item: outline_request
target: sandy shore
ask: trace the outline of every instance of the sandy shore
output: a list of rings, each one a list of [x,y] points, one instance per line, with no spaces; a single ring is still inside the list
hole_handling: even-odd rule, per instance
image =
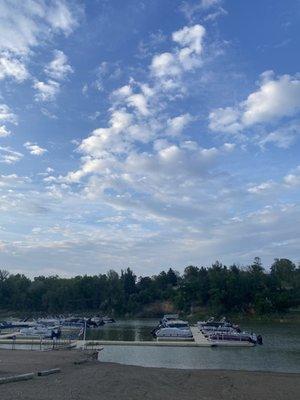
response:
[[[37,372],[42,369],[61,367],[62,373],[44,377],[37,377],[30,381],[6,384],[0,385],[0,396],[6,400],[34,400],[70,400],[127,399],[192,400],[236,400],[280,400],[296,400],[300,392],[300,374],[225,371],[221,370],[215,371],[162,369],[158,368],[146,368],[93,361],[75,366],[74,361],[87,357],[81,352],[74,351],[57,351],[47,352],[12,350],[0,350],[0,377],[21,373]]]

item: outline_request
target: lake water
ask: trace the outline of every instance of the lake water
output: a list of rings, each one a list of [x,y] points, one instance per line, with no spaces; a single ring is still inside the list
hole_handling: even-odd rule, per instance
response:
[[[213,348],[181,347],[129,346],[106,346],[100,354],[100,361],[115,362],[123,364],[156,367],[196,369],[218,369],[251,370],[286,372],[300,372],[300,324],[290,323],[258,323],[249,325],[241,325],[242,330],[253,331],[263,336],[264,345],[246,348],[225,348],[219,347]],[[150,332],[157,322],[156,320],[132,320],[130,321],[119,321],[114,324],[110,324],[95,330],[89,330],[87,339],[115,340],[152,340]]]
[[[100,352],[100,361],[111,362],[148,367],[157,367],[195,369],[219,369],[268,371],[300,373],[300,324],[292,323],[252,323],[251,325],[243,324],[242,329],[262,335],[264,344],[260,346],[240,348],[218,347],[213,348],[197,347],[119,346],[105,345],[104,350]],[[122,320],[112,324],[108,324],[97,329],[90,329],[87,333],[87,339],[94,340],[147,341],[153,340],[150,332],[157,325],[157,320],[150,319],[144,320]],[[41,346],[16,345],[16,348],[39,350]],[[12,345],[5,345],[1,344],[0,348],[11,348]]]

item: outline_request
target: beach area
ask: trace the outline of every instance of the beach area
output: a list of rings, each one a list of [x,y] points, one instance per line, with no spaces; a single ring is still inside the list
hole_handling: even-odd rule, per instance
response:
[[[300,391],[300,374],[294,373],[254,372],[222,370],[191,370],[159,368],[149,368],[97,361],[91,359],[90,354],[80,351],[72,350],[46,351],[6,350],[0,349],[0,377],[29,373],[54,368],[61,368],[61,373],[40,377],[36,376],[28,381],[0,384],[1,397],[7,400],[30,400],[34,399],[45,400],[57,399],[61,400],[102,399],[161,399],[166,400],[178,398],[185,400],[203,399],[208,400],[230,400],[234,399],[243,400],[253,399],[268,400],[292,400],[297,399]],[[88,358],[89,361],[79,364],[77,362]]]

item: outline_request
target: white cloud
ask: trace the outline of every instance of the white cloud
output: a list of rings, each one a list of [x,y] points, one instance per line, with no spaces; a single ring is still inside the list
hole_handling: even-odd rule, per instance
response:
[[[278,147],[284,149],[288,149],[296,140],[300,135],[300,121],[292,121],[292,122],[277,129],[269,133],[259,141],[259,145],[263,148],[269,144],[273,144]]]
[[[23,144],[25,145],[24,146],[30,153],[31,154],[37,156],[41,156],[47,152],[47,149],[41,147],[35,143],[27,142]]]
[[[96,75],[97,77],[95,81],[93,82],[93,86],[99,91],[103,91],[106,83],[109,81],[113,81],[119,78],[122,74],[122,70],[119,62],[111,62],[103,61],[99,66],[96,71]]]
[[[143,94],[139,93],[137,94],[133,94],[127,98],[128,102],[128,103],[137,109],[138,112],[144,116],[149,115],[149,112],[146,98]]]
[[[45,68],[45,72],[50,78],[58,80],[62,80],[66,78],[68,74],[72,73],[73,72],[73,68],[67,63],[68,59],[66,55],[61,51],[59,50],[55,50],[54,53],[54,58]]]
[[[0,125],[0,137],[6,137],[10,135],[11,133],[6,127],[5,125]]]
[[[155,76],[159,77],[179,75],[181,71],[181,69],[178,63],[176,56],[171,53],[167,52],[166,52],[154,56],[152,61],[151,68],[152,71]]]
[[[151,90],[146,87],[142,87],[142,93],[134,93],[132,86],[129,84],[121,87],[113,92],[111,97],[114,101],[115,107],[121,104],[126,104],[131,107],[133,107],[136,111],[138,113],[142,116],[148,116],[150,113],[148,107],[148,98],[152,96]]]
[[[35,98],[36,101],[46,102],[49,101],[54,101],[56,97],[60,90],[60,85],[58,82],[51,80],[46,81],[48,82],[36,81],[33,86],[37,91]]]
[[[82,9],[75,4],[71,2],[71,6],[68,6],[67,2],[63,0],[56,0],[51,4],[49,8],[46,12],[46,19],[50,24],[52,28],[58,31],[62,31],[65,35],[69,35],[74,29],[78,24],[78,18],[82,12]]]
[[[205,33],[205,28],[201,25],[198,24],[190,27],[185,27],[180,30],[173,33],[172,36],[173,40],[177,43],[184,48],[186,48],[193,52],[197,54],[201,54],[203,46],[202,44]]]
[[[82,7],[74,2],[70,3],[65,0],[54,0],[49,2],[44,0],[4,0],[0,2],[0,79],[11,78],[18,82],[22,82],[30,77],[27,67],[36,47],[49,43],[54,35],[61,33],[69,35],[78,24],[82,11]],[[73,70],[66,62],[66,58],[62,52],[55,53],[56,58],[48,67],[47,71],[49,76],[61,79]],[[46,96],[40,96],[42,99]]]
[[[250,94],[246,100],[234,107],[220,108],[212,111],[209,116],[210,121],[209,126],[211,130],[220,132],[237,133],[256,124],[273,123],[285,117],[290,117],[296,115],[300,110],[300,81],[299,76],[283,75],[276,78],[271,71],[267,71],[261,75],[260,86],[258,90]]]
[[[15,79],[16,81],[21,82],[28,78],[29,74],[24,63],[23,63],[19,60],[15,58],[13,58],[8,54],[3,53],[1,54],[0,52],[0,80],[5,78],[7,77],[11,77]]]
[[[284,177],[284,183],[288,186],[293,187],[300,186],[300,166],[297,166],[292,172]]]
[[[16,55],[28,55],[33,47],[37,46],[50,38],[55,33],[61,32],[67,35],[71,33],[73,29],[77,26],[79,15],[81,11],[81,7],[73,3],[71,9],[65,0],[55,0],[51,2],[47,2],[43,0],[5,0],[0,2],[0,51],[7,51]]]
[[[31,180],[27,177],[21,177],[16,174],[2,175],[0,173],[0,189],[4,187],[6,188],[7,187],[13,188],[23,184],[30,181]]]
[[[180,9],[188,20],[189,22],[193,22],[200,14],[205,21],[214,20],[220,16],[228,14],[227,12],[222,6],[223,0],[199,0],[195,3],[185,1],[181,4]]]
[[[193,119],[189,113],[187,113],[168,119],[167,124],[167,133],[172,136],[176,136],[181,134],[182,132],[186,127]]]
[[[282,117],[295,115],[296,113],[300,111],[300,81],[299,77],[295,77],[288,75],[284,75],[274,79],[272,75],[266,74],[268,75],[262,74],[262,83],[259,90],[249,95],[243,106],[244,110],[242,117],[242,121],[245,126],[249,126],[257,123],[268,122],[273,119],[278,119]]]
[[[205,28],[201,25],[197,24],[190,27],[185,27],[173,33],[172,36],[173,41],[181,47],[180,49],[176,49],[172,52],[167,52],[155,55],[152,60],[151,67],[151,71],[153,75],[159,78],[174,77],[181,75],[185,71],[191,70],[201,65],[201,56],[203,49],[203,41],[205,34]]]
[[[6,104],[0,104],[0,122],[9,122],[15,124],[17,123],[17,117]]]
[[[262,194],[266,192],[270,191],[270,189],[272,189],[276,186],[275,182],[271,181],[266,181],[268,182],[264,182],[258,185],[252,186],[248,188],[248,192],[252,194]]]
[[[13,164],[16,162],[18,162],[23,156],[23,154],[19,152],[15,151],[8,147],[6,147],[0,146],[0,163]]]
[[[223,108],[216,109],[209,114],[209,128],[213,131],[221,132],[232,133],[232,134],[237,133],[242,130],[243,126],[238,120],[239,118],[239,111],[231,107]]]
[[[222,1],[223,0],[201,0],[200,3],[200,4],[203,9],[207,9],[217,5],[220,5]]]
[[[284,177],[277,181],[271,180],[266,181],[256,185],[251,185],[247,188],[247,192],[251,194],[258,195],[268,195],[273,197],[277,193],[282,193],[287,194],[287,189],[292,189],[300,186],[300,165],[288,172]]]

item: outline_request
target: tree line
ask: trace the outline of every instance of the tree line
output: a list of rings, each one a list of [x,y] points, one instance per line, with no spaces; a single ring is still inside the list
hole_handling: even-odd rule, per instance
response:
[[[171,268],[156,275],[152,276],[137,277],[130,268],[122,270],[120,274],[115,271],[111,270],[106,273],[92,276],[79,276],[68,278],[37,276],[33,280],[21,274],[10,274],[5,269],[0,270],[0,310],[13,311],[20,311],[29,313],[38,312],[46,314],[91,311],[118,316],[153,316],[164,311],[175,311],[189,314],[201,309],[206,309],[218,314],[234,313],[257,314],[265,314],[275,312],[283,312],[300,305],[300,268],[288,259],[276,259],[269,269],[265,270],[259,258],[255,258],[252,264],[246,267],[236,265],[226,266],[218,261],[209,267],[188,266],[181,275]]]

